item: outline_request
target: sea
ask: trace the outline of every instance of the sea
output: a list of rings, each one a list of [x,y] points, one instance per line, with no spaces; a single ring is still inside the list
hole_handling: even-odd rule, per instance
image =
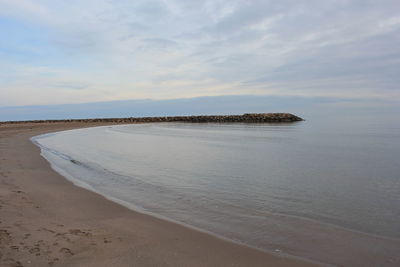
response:
[[[134,210],[169,220],[242,244],[283,256],[294,256],[329,265],[340,266],[400,266],[400,125],[370,121],[306,121],[291,123],[230,124],[200,123],[156,123],[106,126],[65,131],[36,136],[31,140],[41,148],[41,155],[48,160],[54,169],[76,185],[98,193],[109,199]]]

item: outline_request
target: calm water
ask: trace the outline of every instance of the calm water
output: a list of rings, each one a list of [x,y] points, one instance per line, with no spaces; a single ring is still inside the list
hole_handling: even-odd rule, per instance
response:
[[[178,123],[111,126],[67,131],[37,137],[33,140],[41,146],[43,156],[50,161],[55,169],[78,185],[88,188],[127,206],[178,221],[258,248],[296,255],[334,264],[355,265],[362,264],[345,255],[344,240],[353,246],[360,257],[370,250],[395,262],[400,251],[400,139],[400,128],[365,123],[360,126],[356,123],[342,124],[315,123],[306,121],[290,124],[198,124]],[[366,242],[380,243],[379,248],[364,247]],[[331,255],[333,250],[344,256]],[[331,236],[338,237],[336,241],[330,240]]]

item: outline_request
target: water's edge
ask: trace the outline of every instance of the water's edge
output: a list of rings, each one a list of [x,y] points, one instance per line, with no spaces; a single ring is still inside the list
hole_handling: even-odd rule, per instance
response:
[[[282,257],[299,260],[323,266],[337,266],[332,264],[326,263],[312,259],[291,254],[286,253],[279,250],[278,249],[274,250],[262,249],[258,247],[245,243],[241,241],[226,237],[220,234],[203,229],[180,221],[175,220],[166,216],[149,211],[141,207],[114,197],[111,197],[97,190],[90,185],[79,180],[54,164],[47,158],[45,156],[43,152],[46,148],[40,145],[36,140],[47,136],[54,135],[63,132],[77,130],[75,129],[71,130],[68,130],[52,132],[31,137],[30,140],[33,144],[40,148],[41,153],[40,154],[49,164],[52,170],[59,174],[74,185],[99,195],[110,201],[111,201],[131,210],[131,211],[136,212],[157,218],[158,219],[177,224],[195,231],[207,234],[222,240],[250,248],[279,257]],[[97,126],[92,128],[108,127],[106,126]],[[307,220],[306,218],[300,218]]]
[[[53,163],[51,157],[46,157],[46,153],[50,153],[65,160],[73,163],[79,165],[78,161],[66,155],[60,155],[54,151],[41,145],[37,140],[63,132],[78,130],[79,129],[60,131],[43,134],[36,136],[30,137],[31,142],[41,149],[41,156],[45,158],[49,163],[52,169],[72,183],[76,186],[80,187],[95,193],[107,199],[125,207],[133,211],[148,215],[166,221],[178,224],[196,231],[202,232],[226,241],[234,243],[278,256],[283,257],[298,259],[309,262],[329,266],[335,265],[324,263],[321,259],[313,258],[313,254],[297,256],[295,250],[288,248],[289,252],[273,247],[274,243],[270,242],[271,246],[267,248],[263,247],[261,248],[239,240],[226,236],[226,234],[221,234],[184,222],[172,218],[149,210],[136,203],[131,203],[107,194],[107,191],[103,192],[77,178],[72,175],[57,165],[56,161]],[[282,219],[284,223],[292,219],[293,225],[302,227],[308,224],[316,225],[317,232],[322,229],[326,229],[328,234],[340,233],[341,237],[345,236],[345,243],[347,237],[354,238],[359,241],[353,241],[353,245],[362,240],[373,239],[383,241],[390,241],[399,242],[399,239],[355,230],[331,223],[329,223],[315,219],[293,215],[270,212],[271,217],[277,217]],[[109,127],[107,126],[89,127],[92,128]],[[271,232],[274,233],[273,229]]]

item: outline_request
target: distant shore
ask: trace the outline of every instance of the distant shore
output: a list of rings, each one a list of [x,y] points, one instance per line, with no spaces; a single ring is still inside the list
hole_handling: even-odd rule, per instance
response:
[[[303,121],[303,119],[295,115],[288,113],[248,113],[241,115],[210,115],[188,116],[174,116],[152,117],[139,117],[117,118],[106,118],[84,119],[47,120],[14,121],[0,122],[0,126],[2,124],[47,123],[62,123],[60,122],[69,123],[73,122],[86,123],[133,123],[156,122],[182,122],[205,123],[210,123],[214,122],[219,123],[236,123],[234,122],[251,123],[276,122],[290,122]]]
[[[39,148],[32,144],[29,138],[36,135],[52,132],[78,128],[127,123],[127,119],[104,119],[100,121],[89,120],[77,121],[62,121],[1,123],[0,134],[0,266],[312,266],[313,264],[300,260],[268,253],[220,239],[213,236],[147,215],[132,211],[91,192],[75,186],[53,170],[45,159],[41,157]],[[132,122],[146,122],[144,121],[128,121]]]

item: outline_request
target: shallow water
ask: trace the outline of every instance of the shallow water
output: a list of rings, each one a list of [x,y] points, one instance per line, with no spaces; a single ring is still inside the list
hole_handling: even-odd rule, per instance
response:
[[[346,240],[355,249],[354,254],[360,257],[370,251],[394,261],[398,260],[400,229],[400,141],[400,130],[394,126],[383,127],[370,124],[339,124],[306,122],[286,124],[202,124],[176,123],[111,126],[74,130],[39,136],[33,139],[42,149],[42,155],[50,161],[55,169],[78,185],[88,188],[127,206],[145,211],[183,223],[256,247],[314,259],[322,262],[352,266],[362,264],[345,253],[342,243]],[[367,242],[379,244],[379,248],[368,247]]]

